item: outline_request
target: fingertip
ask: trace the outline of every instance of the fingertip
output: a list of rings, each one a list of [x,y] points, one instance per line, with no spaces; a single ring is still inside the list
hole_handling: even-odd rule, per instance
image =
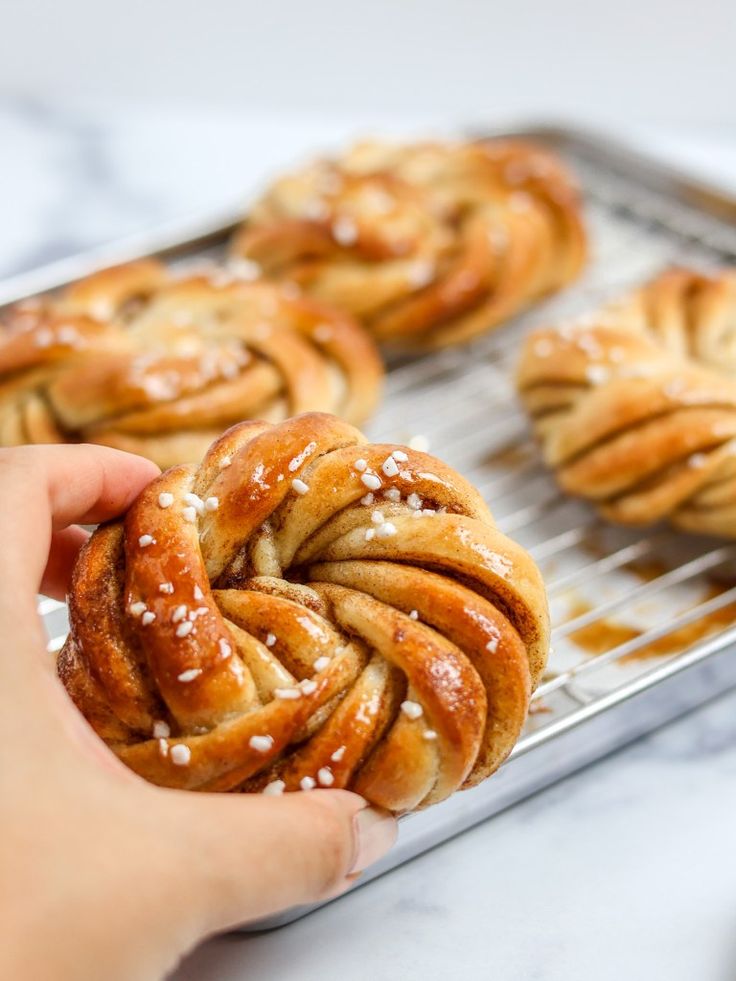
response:
[[[154,807],[164,818],[156,823],[178,832],[166,838],[171,847],[172,868],[184,869],[188,892],[197,896],[197,911],[207,931],[224,929],[260,918],[290,907],[326,901],[348,890],[363,870],[383,857],[397,839],[396,819],[389,813],[373,807],[360,796],[349,791],[325,789],[276,795],[190,794],[152,789],[159,803]],[[188,856],[182,866],[182,853]]]
[[[124,500],[129,505],[143,488],[160,475],[161,469],[152,461],[144,457],[110,447],[86,445],[81,448],[90,455],[90,460],[102,470],[103,480],[98,506],[106,506],[111,502],[118,504]]]
[[[90,444],[81,444],[73,447],[58,447],[59,454],[46,459],[50,500],[55,527],[63,527],[71,521],[78,523],[97,523],[118,516],[128,508],[143,489],[161,473],[160,468],[150,460],[118,449]],[[73,451],[73,456],[67,456],[67,451]]]
[[[398,835],[398,824],[396,818],[387,811],[369,805],[357,811],[353,818],[353,824],[355,843],[355,855],[348,874],[351,877],[355,877],[377,862],[388,853],[395,843]]]
[[[319,788],[315,793],[316,798],[321,801],[326,801],[333,805],[336,805],[346,810],[351,814],[356,814],[361,810],[371,806],[367,800],[358,793],[345,789],[335,789]],[[294,799],[303,799],[301,794]]]
[[[71,526],[52,534],[48,558],[38,592],[58,600],[64,599],[70,587],[73,568],[80,550],[89,537],[89,533],[77,526]]]
[[[349,845],[343,856],[341,872],[326,892],[327,895],[338,894],[365,870],[378,861],[393,847],[398,835],[398,825],[396,817],[388,811],[370,804],[364,797],[346,790],[328,790],[324,789],[304,794],[287,794],[281,799],[290,800],[300,809],[317,805],[323,810],[332,812],[335,822],[326,821],[323,815],[318,820],[326,834],[336,845],[341,838]]]

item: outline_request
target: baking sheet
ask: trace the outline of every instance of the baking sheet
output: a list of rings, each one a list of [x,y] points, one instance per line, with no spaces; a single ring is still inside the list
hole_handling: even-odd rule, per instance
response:
[[[399,442],[422,436],[434,452],[475,482],[488,501],[501,528],[532,550],[549,588],[554,630],[549,670],[534,698],[526,731],[507,764],[489,782],[401,822],[399,842],[391,854],[362,877],[360,885],[736,684],[736,662],[731,647],[736,637],[736,545],[673,533],[663,528],[634,531],[605,526],[587,506],[563,497],[541,464],[513,390],[512,375],[521,337],[531,328],[586,312],[675,262],[711,267],[736,260],[736,200],[602,139],[568,130],[533,127],[518,131],[558,149],[576,171],[584,188],[593,258],[581,280],[512,323],[464,347],[391,363],[383,407],[365,432],[373,440]],[[193,224],[180,225],[68,260],[0,284],[0,303],[62,285],[108,264],[150,254],[164,255],[176,263],[220,254],[237,217],[237,210]],[[67,626],[65,607],[46,599],[41,606],[53,650],[61,645]],[[263,929],[281,925],[309,911],[298,908],[248,928]]]

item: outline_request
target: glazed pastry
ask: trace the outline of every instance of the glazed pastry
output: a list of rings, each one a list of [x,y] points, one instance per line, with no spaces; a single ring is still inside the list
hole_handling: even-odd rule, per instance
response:
[[[606,519],[625,524],[647,524],[664,519],[683,530],[736,538],[736,273],[728,271],[710,276],[686,269],[671,269],[629,296],[569,327],[537,331],[526,340],[518,370],[518,389],[539,436],[545,459],[565,491],[591,501]]]
[[[212,446],[199,467],[181,465],[166,472],[143,492],[124,520],[98,528],[78,559],[70,599],[71,633],[57,663],[60,676],[83,714],[124,763],[154,784],[200,790],[278,793],[324,787],[347,788],[396,813],[427,806],[488,777],[511,751],[526,716],[529,696],[544,666],[548,648],[548,611],[541,575],[526,551],[498,531],[478,492],[434,457],[396,445],[371,445],[351,426],[328,415],[306,414],[277,425],[253,421],[233,427]]]
[[[578,275],[586,256],[586,239],[577,189],[562,163],[546,150],[522,141],[499,140],[475,143],[359,144],[338,159],[321,161],[276,182],[257,205],[232,242],[232,252],[258,264],[268,275],[289,279],[313,295],[359,316],[377,339],[407,346],[440,347],[467,340],[500,324],[537,299],[566,285]]]
[[[11,309],[0,337],[0,445],[74,441],[101,443],[147,456],[163,467],[199,459],[222,430],[243,419],[260,418],[276,421],[306,410],[332,411],[353,422],[364,421],[377,403],[383,370],[373,342],[353,319],[315,300],[292,295],[294,291],[271,283],[243,281],[212,265],[199,274],[176,276],[158,261],[145,260],[100,272],[71,286],[57,299]]]

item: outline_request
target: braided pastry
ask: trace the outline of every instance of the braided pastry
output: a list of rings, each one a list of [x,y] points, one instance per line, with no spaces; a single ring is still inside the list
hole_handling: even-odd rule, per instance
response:
[[[264,418],[276,421],[306,410],[333,411],[356,423],[364,420],[375,407],[383,370],[372,342],[350,317],[275,284],[239,280],[221,270],[177,278],[157,261],[145,260],[100,272],[69,287],[63,295],[48,302],[11,309],[4,334],[0,330],[0,445],[40,442],[84,441],[106,444],[147,456],[162,466],[200,459],[211,443],[226,427],[245,418]]]
[[[577,323],[560,330],[540,330],[527,339],[518,368],[518,388],[542,443],[544,456],[563,490],[592,501],[604,517],[618,523],[637,525],[665,519],[688,531],[736,538],[736,272],[725,272],[710,276],[686,269],[670,269],[628,297]]]
[[[522,141],[501,140],[478,143],[392,145],[360,143],[337,160],[320,161],[273,184],[233,240],[233,253],[258,263],[267,274],[291,279],[312,294],[358,316],[378,339],[436,348],[463,341],[498,325],[540,297],[562,287],[578,275],[587,251],[577,189],[559,160],[547,151]]]
[[[199,467],[180,466],[167,471],[144,491],[124,520],[98,529],[79,557],[70,598],[71,633],[57,663],[60,676],[85,717],[128,766],[155,784],[200,790],[281,792],[322,786],[352,789],[395,813],[426,806],[487,777],[510,752],[525,718],[529,695],[545,664],[548,638],[547,602],[538,570],[525,551],[498,531],[477,491],[438,460],[407,448],[366,444],[358,431],[329,415],[306,414],[278,425],[250,421],[231,428],[212,446]]]

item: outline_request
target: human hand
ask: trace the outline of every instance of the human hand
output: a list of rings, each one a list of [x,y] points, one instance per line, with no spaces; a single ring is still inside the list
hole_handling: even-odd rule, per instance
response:
[[[166,790],[147,784],[120,764],[88,726],[58,683],[35,605],[38,590],[60,598],[66,593],[73,562],[87,535],[76,523],[98,523],[121,513],[158,471],[152,463],[108,448],[88,446],[42,446],[0,451],[0,637],[0,901],[4,938],[0,951],[0,976],[18,979],[155,979],[170,971],[180,956],[206,935],[283,909],[340,894],[366,866],[388,851],[396,836],[395,821],[350,792],[325,790],[274,797],[204,794]]]

